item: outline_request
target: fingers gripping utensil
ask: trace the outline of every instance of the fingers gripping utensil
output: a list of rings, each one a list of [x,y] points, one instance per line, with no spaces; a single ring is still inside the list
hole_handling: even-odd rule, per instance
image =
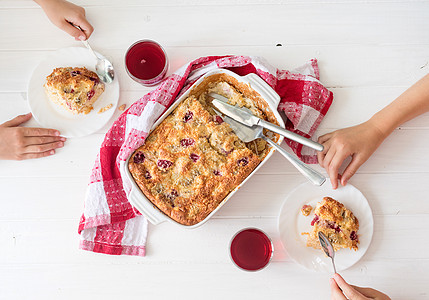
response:
[[[82,42],[85,46],[93,55],[96,58],[97,62],[95,67],[96,71],[97,74],[102,81],[107,84],[112,82],[114,78],[114,71],[113,66],[110,61],[109,61],[105,58],[99,58],[98,56],[93,50],[89,44],[86,40],[82,40]],[[77,28],[82,31],[81,27],[75,26]]]
[[[335,273],[337,273],[334,261],[335,252],[333,247],[331,243],[324,233],[320,231],[318,233],[319,240],[322,248],[327,256],[331,258],[333,266],[334,272]]]
[[[107,59],[103,58],[99,58],[90,46],[88,42],[86,41],[82,41],[82,42],[90,51],[97,60],[96,67],[95,65],[97,75],[98,75],[101,80],[105,83],[110,83],[112,82],[114,78],[114,74],[113,65]]]
[[[309,180],[314,184],[320,186],[325,182],[326,178],[321,174],[314,170],[298,159],[289,153],[277,144],[263,134],[263,129],[261,126],[255,125],[251,127],[244,125],[225,115],[223,117],[224,121],[229,124],[237,136],[244,142],[250,142],[258,138],[262,138],[278,151],[286,158]]]
[[[259,125],[260,126],[283,136],[287,138],[302,144],[318,151],[323,151],[323,145],[290,131],[272,123],[266,121],[255,116],[250,112],[246,111],[245,109],[236,107],[232,105],[228,104],[228,98],[218,94],[214,93],[207,94],[213,98],[212,103],[219,111],[244,125],[249,126]]]

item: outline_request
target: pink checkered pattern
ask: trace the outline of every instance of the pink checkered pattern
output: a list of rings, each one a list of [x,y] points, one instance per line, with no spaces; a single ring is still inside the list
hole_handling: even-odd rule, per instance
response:
[[[142,145],[156,119],[169,107],[178,96],[184,92],[200,77],[209,70],[224,68],[243,76],[254,72],[267,82],[282,98],[278,109],[284,112],[288,119],[285,128],[307,137],[312,136],[331,105],[334,96],[320,82],[317,61],[313,60],[293,72],[275,69],[262,58],[245,56],[211,56],[197,59],[184,66],[168,78],[155,90],[147,94],[133,104],[115,121],[105,137],[95,162],[90,179],[78,231],[81,236],[80,249],[114,255],[131,255],[144,256],[148,225],[146,219],[126,199],[131,187],[119,170],[135,149]],[[285,141],[302,161],[316,164],[317,160],[315,153],[290,140]]]

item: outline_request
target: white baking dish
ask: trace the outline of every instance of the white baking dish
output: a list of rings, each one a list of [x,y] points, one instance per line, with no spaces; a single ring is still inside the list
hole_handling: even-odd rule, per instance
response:
[[[167,221],[186,228],[195,228],[202,225],[216,213],[235,193],[267,160],[273,153],[275,149],[271,148],[270,151],[264,159],[241,184],[228,194],[226,198],[202,221],[194,225],[189,226],[181,224],[175,221],[161,211],[143,194],[138,186],[135,182],[128,168],[128,162],[131,156],[127,160],[122,170],[125,174],[127,179],[131,182],[131,190],[128,196],[128,199],[132,205],[154,225]],[[222,69],[219,69],[208,72],[195,82],[185,93],[181,95],[161,117],[157,121],[153,126],[151,131],[155,129],[181,102],[186,99],[192,90],[204,81],[206,77],[217,74],[225,74],[235,78],[238,82],[247,84],[265,100],[275,117],[280,126],[284,127],[284,123],[277,110],[280,99],[279,95],[264,81],[258,76],[252,73],[245,76],[240,76],[230,71]],[[283,137],[280,136],[277,142],[279,145],[282,141]]]

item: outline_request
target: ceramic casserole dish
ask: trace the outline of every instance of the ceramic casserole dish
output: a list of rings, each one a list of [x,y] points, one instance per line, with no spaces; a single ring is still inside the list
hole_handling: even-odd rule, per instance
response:
[[[230,71],[222,69],[218,69],[207,72],[202,76],[168,108],[152,127],[151,132],[155,130],[178,106],[182,102],[190,96],[197,95],[201,95],[210,82],[216,79],[222,78],[226,78],[228,82],[232,82],[234,87],[245,89],[247,93],[251,93],[252,98],[258,97],[258,103],[263,102],[263,109],[269,112],[270,117],[274,119],[280,126],[284,127],[284,123],[277,110],[280,99],[279,95],[263,80],[255,74],[249,74],[245,76],[240,76]],[[147,196],[142,191],[136,182],[128,167],[130,159],[133,155],[130,156],[121,171],[131,183],[131,190],[128,197],[131,204],[154,225],[167,221],[171,222],[181,227],[188,228],[195,228],[202,225],[214,215],[237,191],[272,155],[274,151],[273,147],[268,147],[267,153],[263,159],[243,181],[231,191],[226,196],[204,219],[195,224],[189,225],[182,224],[176,221],[155,206]],[[283,137],[274,134],[273,139],[278,144],[282,143]]]

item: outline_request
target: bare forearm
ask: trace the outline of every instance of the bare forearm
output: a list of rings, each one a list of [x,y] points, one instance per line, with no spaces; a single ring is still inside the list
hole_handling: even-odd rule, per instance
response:
[[[51,1],[56,1],[54,0],[33,0],[34,2],[38,4],[38,5],[42,7],[47,3]]]
[[[90,37],[93,31],[93,28],[86,18],[85,14],[85,10],[83,8],[65,0],[33,0],[40,5],[52,23],[75,38],[77,40],[85,40]]]
[[[333,188],[336,189],[338,185],[338,173],[341,166],[346,158],[351,157],[352,159],[345,169],[341,177],[341,184],[346,185],[348,181],[360,167],[372,154],[393,130],[405,122],[425,112],[429,111],[429,75],[426,75],[387,106],[378,112],[370,119],[366,122],[355,126],[338,130],[319,137],[319,143],[323,144],[324,148],[323,152],[318,152],[318,163],[328,171]]]
[[[429,111],[429,74],[428,74],[408,89],[391,103],[373,116],[370,120],[383,134],[385,138],[396,128],[405,122],[414,118],[428,111]]]

